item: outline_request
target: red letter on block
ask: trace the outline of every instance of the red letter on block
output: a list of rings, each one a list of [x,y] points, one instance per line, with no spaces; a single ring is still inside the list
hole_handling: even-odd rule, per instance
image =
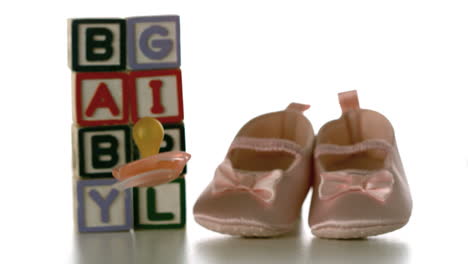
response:
[[[104,82],[101,82],[98,87],[91,102],[88,107],[86,111],[86,115],[89,117],[93,116],[97,108],[108,108],[112,114],[114,116],[119,114],[119,111],[115,102],[107,86]]]
[[[161,103],[161,93],[162,81],[160,80],[152,80],[151,82],[150,80],[149,86],[151,87],[153,96],[152,95],[153,101],[153,105],[151,109],[151,112],[155,114],[159,114],[164,112],[164,107]]]
[[[127,124],[129,117],[129,103],[130,91],[128,87],[128,78],[127,74],[119,72],[91,72],[87,73],[75,73],[75,121],[81,126],[97,126],[106,125]]]
[[[177,123],[182,121],[184,116],[183,109],[182,81],[181,76],[181,72],[178,68],[173,70],[134,71],[130,73],[129,87],[131,91],[132,98],[131,107],[132,122],[136,122],[143,117],[150,117],[158,119],[162,123]]]

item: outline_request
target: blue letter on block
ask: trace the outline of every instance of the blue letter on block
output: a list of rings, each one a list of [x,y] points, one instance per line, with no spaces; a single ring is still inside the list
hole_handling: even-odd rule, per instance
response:
[[[116,198],[118,194],[118,190],[112,189],[108,195],[104,199],[96,190],[92,190],[88,193],[94,201],[98,204],[101,210],[101,221],[107,223],[109,222],[109,210],[112,203]]]
[[[135,17],[127,19],[127,26],[128,36],[127,40],[128,52],[128,66],[130,70],[161,69],[180,68],[180,28],[178,16],[156,16],[154,17]]]
[[[150,38],[154,35],[158,35],[162,36],[167,37],[169,33],[167,29],[163,27],[155,25],[145,30],[141,35],[139,43],[141,51],[143,52],[145,56],[154,60],[160,60],[166,57],[172,49],[173,43],[171,39],[157,39],[150,42]],[[157,49],[159,51],[153,51]],[[151,47],[149,46],[151,42]]]
[[[91,232],[130,230],[133,226],[132,193],[131,188],[124,191],[119,191],[110,187],[117,181],[114,179],[91,179],[89,180],[78,180],[77,187],[78,217],[78,227],[80,232]]]

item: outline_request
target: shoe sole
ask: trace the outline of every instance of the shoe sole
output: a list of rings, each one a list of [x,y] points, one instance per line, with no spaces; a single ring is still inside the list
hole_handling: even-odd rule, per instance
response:
[[[382,234],[391,232],[401,228],[407,223],[402,223],[383,225],[357,227],[330,226],[321,227],[311,230],[314,235],[321,238],[334,239],[356,239],[374,236]]]
[[[279,236],[288,233],[294,229],[295,224],[285,227],[276,227],[262,224],[258,223],[254,224],[248,224],[236,222],[229,221],[203,216],[195,216],[196,222],[202,226],[208,229],[219,233],[226,234],[234,236],[251,237],[265,237],[263,238],[270,237]]]

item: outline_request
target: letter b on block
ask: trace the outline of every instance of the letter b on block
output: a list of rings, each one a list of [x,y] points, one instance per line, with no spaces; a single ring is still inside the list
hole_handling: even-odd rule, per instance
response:
[[[128,64],[129,68],[134,70],[153,69],[159,69],[180,68],[180,28],[178,16],[157,16],[155,17],[136,17],[127,19],[127,28],[128,36],[127,40],[128,52]]]
[[[78,168],[80,177],[112,177],[112,169],[117,166],[125,164],[131,161],[131,147],[130,126],[103,126],[101,127],[96,127],[76,128],[78,131],[78,150],[78,155],[74,155],[78,157]]]
[[[77,19],[71,21],[71,66],[74,71],[112,71],[125,70],[126,66],[126,43],[125,20],[121,19]]]

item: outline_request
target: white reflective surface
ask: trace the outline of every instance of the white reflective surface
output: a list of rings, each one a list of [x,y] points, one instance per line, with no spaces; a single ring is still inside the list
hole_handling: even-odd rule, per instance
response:
[[[74,234],[75,242],[72,251],[72,257],[75,263],[205,263],[283,263],[291,261],[295,263],[384,263],[417,263],[448,259],[455,262],[462,262],[467,259],[459,253],[464,245],[446,245],[443,241],[459,241],[456,237],[450,240],[446,240],[436,236],[439,232],[434,228],[425,230],[431,234],[426,236],[420,235],[411,237],[412,225],[400,231],[385,235],[362,240],[326,240],[313,237],[305,223],[301,223],[295,232],[282,237],[269,239],[248,239],[221,235],[204,230],[191,221],[185,230],[161,230],[98,234]]]
[[[390,237],[375,238],[364,240],[345,241],[314,239],[305,229],[299,228],[293,233],[283,237],[270,239],[248,239],[209,234],[197,236],[197,227],[191,227],[192,231],[181,230],[138,231],[130,233],[88,234],[75,234],[74,257],[75,263],[152,263],[156,262],[187,263],[280,263],[292,260],[296,263],[316,262],[323,263],[341,263],[345,262],[358,263],[375,263],[376,259],[380,263],[411,263],[411,253],[407,242]]]

